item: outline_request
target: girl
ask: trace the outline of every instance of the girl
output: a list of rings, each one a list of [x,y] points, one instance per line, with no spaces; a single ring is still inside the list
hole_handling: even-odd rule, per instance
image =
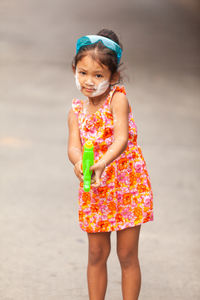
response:
[[[149,177],[141,150],[137,143],[137,131],[130,105],[126,96],[125,87],[117,85],[120,80],[119,66],[122,52],[122,47],[115,33],[110,30],[103,29],[96,35],[85,36],[78,39],[76,47],[76,54],[72,65],[77,87],[86,97],[85,101],[74,99],[68,117],[69,134],[68,147],[68,156],[74,167],[74,172],[80,181],[79,196],[79,221],[81,229],[87,233],[89,242],[87,275],[89,295],[89,300],[104,300],[107,284],[107,267],[106,263],[110,252],[110,235],[112,231],[117,231],[117,252],[122,272],[122,288],[123,300],[138,300],[141,283],[141,274],[138,256],[138,243],[141,224],[153,220],[153,196]],[[95,154],[94,164],[91,168],[94,174],[90,192],[83,192],[82,153],[83,146],[88,140],[93,142]]]

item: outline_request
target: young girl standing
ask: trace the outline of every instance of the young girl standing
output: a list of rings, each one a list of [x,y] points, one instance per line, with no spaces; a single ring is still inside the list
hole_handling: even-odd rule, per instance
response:
[[[117,252],[122,272],[122,288],[123,300],[138,300],[141,284],[141,274],[138,256],[138,246],[140,229],[142,224],[153,220],[153,196],[149,177],[141,150],[137,143],[137,130],[124,87],[117,85],[120,80],[119,65],[122,52],[122,47],[115,33],[111,30],[103,29],[96,35],[88,35],[78,39],[76,47],[76,55],[73,61],[73,67],[77,88],[86,96],[86,100],[73,99],[72,106],[68,116],[69,135],[68,146],[68,156],[74,167],[74,172],[80,181],[79,196],[79,221],[81,229],[87,233],[89,242],[87,275],[89,295],[90,300],[104,300],[107,284],[107,261],[110,251],[110,235],[112,231],[117,231]],[[91,168],[93,173],[91,189],[88,193],[83,190],[82,155],[84,145],[88,140],[93,142],[95,155],[94,164]]]

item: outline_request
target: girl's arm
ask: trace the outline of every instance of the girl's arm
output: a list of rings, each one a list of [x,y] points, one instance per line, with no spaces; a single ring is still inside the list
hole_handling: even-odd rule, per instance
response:
[[[96,183],[92,186],[96,187],[100,186],[100,179],[103,172],[106,166],[107,165],[108,165],[125,151],[126,148],[128,143],[129,131],[128,117],[129,111],[129,105],[127,97],[124,94],[120,93],[115,93],[112,100],[112,110],[114,121],[114,141],[112,145],[111,145],[105,155],[95,164],[89,169],[95,171],[95,177]]]
[[[72,108],[71,108],[68,115],[68,126],[69,130],[68,141],[68,156],[71,163],[75,165],[78,162],[82,160],[82,156],[81,143],[80,134],[79,130],[78,121],[77,117]]]
[[[124,94],[120,93],[115,93],[113,97],[111,106],[114,120],[114,141],[112,145],[111,145],[106,153],[102,158],[102,160],[104,160],[106,165],[108,165],[119,156],[124,152],[127,147],[129,134],[128,113],[129,115],[129,105],[127,97]]]

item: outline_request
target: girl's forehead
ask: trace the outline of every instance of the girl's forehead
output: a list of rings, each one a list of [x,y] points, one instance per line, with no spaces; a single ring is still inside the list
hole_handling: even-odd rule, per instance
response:
[[[82,58],[82,59],[78,61],[77,66],[79,68],[92,69],[100,71],[107,71],[108,69],[108,67],[104,65],[101,64],[96,60],[89,54],[88,54],[86,55]]]

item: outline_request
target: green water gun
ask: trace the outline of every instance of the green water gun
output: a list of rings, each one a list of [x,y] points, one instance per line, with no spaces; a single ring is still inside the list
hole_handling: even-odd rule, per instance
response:
[[[94,149],[93,144],[91,141],[87,141],[84,145],[83,158],[82,164],[83,168],[83,187],[85,192],[89,192],[90,190],[91,181],[92,171],[90,171],[90,167],[94,164]]]

